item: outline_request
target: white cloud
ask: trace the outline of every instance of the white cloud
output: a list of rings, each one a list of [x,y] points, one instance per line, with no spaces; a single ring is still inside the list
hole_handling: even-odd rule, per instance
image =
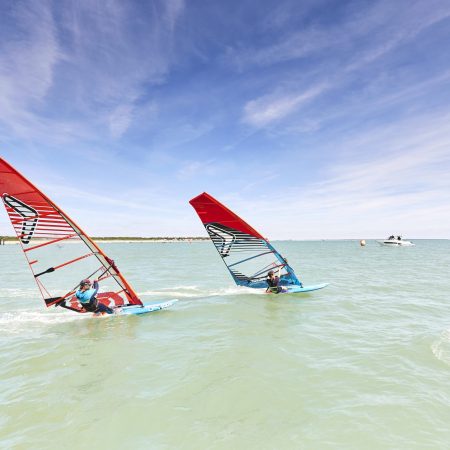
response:
[[[164,2],[157,2],[152,6],[143,4],[138,6],[118,1],[111,1],[104,5],[85,1],[70,5],[70,13],[66,14],[64,25],[71,38],[74,48],[68,61],[68,69],[77,74],[75,81],[76,102],[78,110],[94,118],[98,125],[105,124],[109,129],[113,138],[120,138],[139,114],[138,110],[147,108],[146,102],[140,101],[150,86],[162,83],[170,67],[171,62],[171,51],[176,22],[182,13],[184,3],[179,0]],[[136,15],[145,14],[145,20],[138,19]]]
[[[366,131],[361,135],[356,135],[339,144],[330,166],[324,164],[322,181],[311,182],[299,188],[285,180],[291,186],[283,186],[282,191],[260,198],[253,196],[251,204],[244,198],[237,198],[235,202],[240,211],[249,211],[248,220],[266,235],[275,238],[319,239],[328,238],[379,238],[392,233],[402,233],[411,237],[422,238],[433,237],[450,238],[450,179],[448,172],[450,165],[450,114],[437,114],[432,117],[418,117],[390,126]]]
[[[318,96],[328,88],[324,83],[299,93],[278,93],[266,95],[248,102],[244,107],[243,123],[244,122],[257,127],[262,127],[281,119],[298,110],[302,105]]]
[[[138,7],[116,0],[101,3],[81,0],[77,2],[53,2],[43,1],[33,5],[17,2],[11,6],[12,16],[7,19],[14,22],[13,32],[4,37],[0,45],[0,123],[8,133],[35,141],[55,142],[85,137],[97,140],[109,132],[114,139],[121,138],[138,114],[137,110],[148,106],[142,99],[149,85],[161,83],[169,70],[172,59],[172,48],[177,20],[183,12],[184,4],[182,0],[161,1],[153,4],[154,10],[144,3]],[[135,14],[146,13],[146,20],[136,20]]]
[[[266,66],[304,58],[323,52],[330,58],[339,54],[340,58],[339,64],[345,63],[349,59],[357,59],[349,67],[353,69],[364,64],[375,60],[394,48],[412,39],[425,29],[450,16],[450,6],[446,0],[431,0],[427,2],[417,2],[401,1],[393,2],[386,0],[361,7],[361,4],[348,5],[343,20],[335,23],[313,23],[300,29],[291,30],[286,24],[286,13],[282,14],[283,19],[279,21],[278,41],[269,45],[252,48],[229,48],[226,57],[228,62],[241,70],[247,69],[255,66]],[[358,47],[364,39],[368,40],[360,51]],[[291,4],[289,15],[292,16],[294,8]]]
[[[169,29],[173,32],[177,22],[182,14],[185,8],[185,4],[184,0],[166,0],[165,3],[166,10],[165,15],[167,22],[168,20]]]
[[[184,163],[182,167],[178,170],[177,175],[180,180],[188,180],[194,177],[199,176],[211,176],[217,173],[217,163],[213,160],[206,161],[188,161]]]
[[[430,3],[424,4],[418,2],[415,4],[408,4],[405,14],[398,18],[394,11],[390,11],[393,5],[384,6],[378,13],[377,25],[378,30],[374,28],[377,38],[369,45],[361,51],[357,51],[353,57],[353,62],[349,63],[345,69],[347,71],[355,70],[372,62],[382,57],[387,53],[417,37],[421,32],[439,22],[450,17],[450,7],[448,3],[437,0]],[[380,19],[384,17],[388,17],[385,27]]]
[[[41,126],[41,121],[34,113],[35,108],[41,107],[53,83],[55,67],[61,57],[61,51],[57,41],[55,27],[52,15],[48,3],[44,1],[39,4],[17,4],[9,20],[15,20],[17,31],[11,35],[9,40],[3,39],[0,45],[0,121],[19,135],[27,133],[27,129]]]
[[[317,65],[302,66],[300,78],[297,71],[285,71],[274,79],[277,86],[283,84],[290,87],[281,89],[270,84],[266,89],[269,93],[249,101],[244,105],[243,122],[258,128],[267,126],[274,122],[292,115],[305,103],[314,99],[326,91],[336,91],[352,82],[357,77],[355,73],[402,45],[413,40],[418,34],[435,24],[450,17],[450,5],[440,0],[434,0],[432,6],[419,3],[407,8],[403,15],[398,16],[399,4],[394,5],[389,2],[380,2],[365,11],[361,10],[349,11],[343,23],[324,26],[314,26],[287,34],[279,43],[257,49],[245,50],[234,54],[240,66],[273,65],[289,60],[294,60],[313,53],[318,59]],[[422,92],[425,87],[441,82],[449,76],[447,72],[415,86],[405,86],[398,91],[404,96],[418,91]],[[306,79],[314,79],[315,86],[302,92],[296,85],[306,85]],[[308,125],[291,126],[290,130],[305,128],[309,130],[309,126]],[[399,99],[399,93],[390,95],[391,100]],[[313,131],[318,128],[319,121],[315,120]],[[383,99],[388,100],[389,96],[383,92]],[[339,63],[333,62],[338,54]],[[376,98],[373,103],[380,103]]]
[[[115,108],[112,112],[109,117],[109,126],[112,137],[117,139],[121,137],[125,133],[129,126],[132,120],[132,116],[134,108],[131,104],[122,104]]]

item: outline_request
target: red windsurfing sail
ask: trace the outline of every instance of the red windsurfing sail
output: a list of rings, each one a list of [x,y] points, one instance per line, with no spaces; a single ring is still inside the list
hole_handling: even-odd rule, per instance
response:
[[[99,280],[101,291],[97,296],[98,300],[108,306],[143,305],[137,295],[120,272],[116,265],[81,229],[76,223],[36,187],[4,160],[0,157],[0,194],[12,224],[39,289],[47,306],[57,305],[80,312],[84,311],[80,306],[75,296],[80,280],[86,278],[94,278]]]
[[[280,285],[301,285],[294,272],[287,262],[263,236],[238,216],[210,195],[205,192],[192,199],[189,202],[194,208],[199,216],[219,254],[230,272],[236,284],[254,288],[262,288],[267,287],[266,277],[270,270],[280,270]]]
[[[190,200],[190,204],[194,207],[202,222],[205,225],[209,223],[219,223],[229,228],[242,232],[259,239],[265,239],[258,232],[238,216],[206,192],[205,192]]]

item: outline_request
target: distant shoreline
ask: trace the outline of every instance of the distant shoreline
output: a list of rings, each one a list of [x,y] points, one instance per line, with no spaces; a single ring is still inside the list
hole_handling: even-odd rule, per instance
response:
[[[104,243],[172,243],[183,242],[188,243],[210,241],[209,237],[94,237],[91,239],[95,242]],[[277,242],[281,241],[288,242],[324,242],[353,241],[358,242],[361,240],[357,238],[344,238],[342,239],[273,239],[272,242]],[[17,237],[13,236],[0,236],[0,245],[5,245],[18,244],[19,242]],[[447,238],[423,238],[419,239],[411,238],[411,240],[450,240]],[[39,239],[37,238],[32,240],[37,244],[48,241],[50,239]],[[367,238],[367,242],[379,240],[381,238]],[[76,243],[76,241],[71,241],[71,243]]]
[[[95,237],[91,238],[94,242],[111,243],[144,243],[142,242],[158,243],[193,242],[206,241],[210,239],[207,237]],[[19,244],[17,237],[11,236],[0,236],[0,245]],[[38,243],[47,241],[47,239],[34,239],[34,242]]]

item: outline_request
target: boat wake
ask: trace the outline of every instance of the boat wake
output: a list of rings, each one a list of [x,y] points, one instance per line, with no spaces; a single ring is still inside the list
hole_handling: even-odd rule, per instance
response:
[[[184,298],[188,299],[230,296],[245,295],[261,295],[261,291],[248,288],[238,287],[230,287],[215,289],[207,289],[196,286],[172,286],[174,287],[161,288],[157,290],[139,292],[140,296],[164,298]]]
[[[0,313],[0,324],[1,332],[9,334],[23,333],[25,331],[30,331],[37,326],[40,328],[44,325],[53,325],[72,322],[78,320],[84,320],[89,315],[79,314],[70,314],[64,311],[59,312],[41,311],[27,311],[21,310],[10,312]]]
[[[450,329],[442,333],[439,339],[432,344],[431,349],[436,358],[441,361],[450,366]]]

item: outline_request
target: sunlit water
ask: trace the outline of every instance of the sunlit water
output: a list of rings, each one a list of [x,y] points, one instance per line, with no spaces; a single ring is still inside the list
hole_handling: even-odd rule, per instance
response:
[[[182,243],[131,243],[102,244],[103,249],[114,258],[135,289],[148,301],[180,299],[171,309],[138,317],[111,317],[96,319],[56,308],[46,310],[18,245],[0,246],[0,448],[11,449],[440,449],[450,449],[450,241],[417,241],[414,248],[384,248],[372,241],[363,249],[354,241],[276,243],[306,284],[329,282],[330,287],[310,294],[272,296],[236,287],[210,242]]]

